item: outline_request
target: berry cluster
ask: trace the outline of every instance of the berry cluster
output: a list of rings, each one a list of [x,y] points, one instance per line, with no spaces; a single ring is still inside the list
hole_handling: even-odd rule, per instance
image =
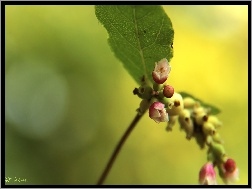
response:
[[[218,118],[210,113],[212,109],[202,106],[200,102],[192,98],[188,97],[183,98],[179,93],[175,92],[173,87],[165,84],[171,70],[171,66],[165,58],[155,63],[155,67],[152,73],[152,77],[154,81],[153,87],[151,87],[145,82],[145,78],[142,79],[142,85],[138,88],[134,89],[133,93],[143,99],[140,104],[140,106],[137,110],[140,115],[144,113],[149,108],[149,117],[157,123],[163,122],[167,122],[166,130],[171,131],[177,120],[180,126],[180,130],[185,131],[187,140],[189,140],[194,137],[202,150],[206,146],[208,147],[207,162],[200,170],[199,175],[199,183],[205,185],[212,185],[217,184],[216,179],[216,174],[214,169],[215,165],[218,168],[219,174],[223,181],[227,184],[237,181],[239,176],[239,172],[235,162],[233,159],[227,157],[223,146],[223,142],[217,130],[223,125]]]

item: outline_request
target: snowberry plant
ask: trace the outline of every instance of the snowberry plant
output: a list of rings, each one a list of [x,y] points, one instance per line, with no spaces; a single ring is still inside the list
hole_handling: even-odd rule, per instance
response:
[[[97,17],[100,22],[106,29],[109,35],[108,42],[116,57],[122,62],[129,73],[139,85],[133,90],[133,94],[141,99],[136,116],[133,120],[116,147],[97,184],[102,184],[109,172],[121,148],[132,130],[142,117],[147,111],[150,118],[154,121],[153,124],[158,124],[163,121],[167,123],[166,131],[172,131],[173,126],[178,123],[181,130],[185,132],[185,138],[188,140],[195,138],[198,145],[202,148],[208,148],[206,161],[204,165],[194,165],[199,167],[198,183],[202,185],[216,185],[217,172],[225,184],[231,184],[238,180],[239,176],[239,171],[235,161],[227,154],[224,148],[222,140],[218,131],[222,124],[216,115],[221,111],[212,105],[207,104],[191,95],[185,92],[179,92],[172,86],[168,84],[169,76],[171,73],[171,60],[173,56],[173,46],[174,32],[171,21],[161,6],[100,6],[95,6],[95,12]]]

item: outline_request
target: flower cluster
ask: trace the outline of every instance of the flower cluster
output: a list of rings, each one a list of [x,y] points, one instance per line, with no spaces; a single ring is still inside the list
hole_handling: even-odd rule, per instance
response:
[[[163,122],[167,122],[166,130],[171,131],[177,120],[180,126],[180,130],[186,132],[186,139],[190,140],[191,138],[195,138],[197,143],[202,149],[206,146],[208,147],[207,158],[207,163],[200,168],[199,177],[199,183],[203,185],[217,185],[216,178],[215,167],[218,167],[219,174],[225,184],[233,183],[239,179],[239,171],[234,160],[228,157],[223,146],[223,142],[217,130],[222,126],[222,122],[214,115],[212,114],[211,109],[204,106],[198,101],[188,96],[183,98],[181,94],[177,93],[171,85],[164,84],[168,77],[171,70],[171,66],[165,58],[155,63],[155,67],[152,73],[153,85],[151,88],[146,81],[144,76],[142,79],[142,85],[138,88],[134,89],[133,93],[143,99],[140,104],[140,106],[137,110],[139,114],[143,114],[147,110],[149,110],[149,117],[157,123]]]
[[[155,63],[155,67],[152,73],[152,77],[154,82],[153,86],[151,88],[148,84],[147,86],[144,76],[142,79],[142,84],[139,88],[135,88],[133,92],[136,95],[143,99],[140,105],[140,109],[137,109],[138,113],[140,114],[144,112],[149,108],[149,117],[155,121],[157,123],[164,122],[168,122],[169,120],[167,109],[171,108],[171,103],[168,99],[172,98],[174,94],[174,88],[170,85],[164,84],[166,81],[168,77],[171,70],[171,67],[167,59],[164,58],[159,61]]]
[[[232,184],[239,180],[239,170],[234,160],[230,158],[225,158],[227,159],[223,162],[218,164],[217,167],[218,165],[219,174],[225,184]],[[199,174],[199,183],[202,185],[217,185],[216,177],[216,173],[214,169],[215,166],[216,165],[211,162],[207,162],[206,164],[201,167]]]
[[[206,145],[208,148],[208,152],[207,157],[208,161],[201,169],[199,175],[199,183],[205,185],[213,185],[217,184],[216,180],[216,176],[214,168],[216,165],[218,168],[219,174],[223,181],[227,184],[231,184],[237,181],[239,177],[239,172],[235,162],[233,159],[227,157],[223,144],[223,142],[217,130],[222,126],[222,122],[214,115],[211,114],[211,109],[205,107],[200,104],[200,102],[190,97],[186,97],[180,100],[181,110],[175,113],[177,114],[171,114],[169,122],[167,128],[168,132],[174,126],[177,119],[180,126],[180,130],[185,131],[187,140],[189,140],[194,137],[202,150]]]

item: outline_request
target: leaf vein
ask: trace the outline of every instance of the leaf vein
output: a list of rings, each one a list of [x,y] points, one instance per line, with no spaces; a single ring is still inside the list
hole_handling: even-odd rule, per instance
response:
[[[141,18],[136,19],[136,21],[138,21],[144,18],[152,13],[154,11],[151,11],[149,12],[141,17]]]
[[[153,43],[143,48],[142,50],[149,48],[151,46],[155,44],[157,40],[159,35],[160,35],[161,32],[161,30],[163,26],[164,21],[165,17],[163,17],[163,19],[162,19],[161,27],[160,27],[159,32],[157,33],[157,37],[155,39]],[[166,46],[166,45],[162,45],[162,46]],[[168,46],[168,45],[167,46]]]
[[[148,78],[148,76],[145,63],[144,57],[140,41],[139,42],[139,38],[137,38],[137,42],[139,47],[139,52],[141,59],[142,65],[144,70],[144,74],[145,78],[149,79]],[[134,17],[135,25],[136,34],[138,35],[139,33],[137,24],[136,15],[135,11],[136,11],[135,7],[134,6],[133,13]]]
[[[158,40],[157,39],[161,32],[162,26],[163,28],[165,16],[163,16],[163,17],[160,29],[158,33],[154,43]]]
[[[117,9],[122,16],[127,20],[133,24],[134,24],[134,21],[129,19],[129,18],[125,16],[123,12],[117,7],[119,6],[116,6]]]
[[[121,57],[122,56],[132,64],[135,68],[141,72],[141,70],[132,60],[127,57],[129,56],[125,56],[125,54],[120,52]],[[113,44],[116,44],[116,42],[113,38],[111,38],[115,43]],[[117,46],[118,45],[116,45],[116,46]],[[119,52],[118,51],[118,53],[119,53]]]

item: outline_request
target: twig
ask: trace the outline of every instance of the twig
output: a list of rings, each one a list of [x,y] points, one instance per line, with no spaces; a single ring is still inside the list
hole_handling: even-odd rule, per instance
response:
[[[109,160],[101,176],[100,177],[99,182],[98,180],[97,185],[102,185],[107,176],[109,172],[112,167],[113,163],[115,162],[116,158],[120,151],[123,145],[130,134],[140,119],[143,115],[144,114],[138,115],[140,114],[137,114],[129,126],[126,131],[123,135],[119,142],[114,150],[114,151]]]

